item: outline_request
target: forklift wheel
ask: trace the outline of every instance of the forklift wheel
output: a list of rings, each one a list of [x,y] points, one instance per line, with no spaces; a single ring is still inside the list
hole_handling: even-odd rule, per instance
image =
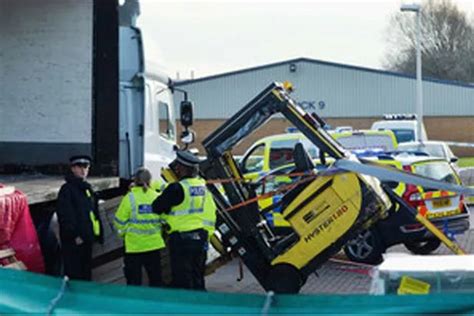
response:
[[[382,254],[384,250],[379,239],[374,231],[370,230],[365,230],[360,233],[353,239],[348,242],[344,248],[344,251],[349,260],[356,262],[370,264],[380,264],[383,260]]]
[[[416,242],[412,241],[403,243],[407,249],[414,254],[422,255],[426,255],[431,253],[437,249],[438,249],[441,243],[442,242],[438,239],[433,239],[424,241]]]
[[[288,264],[280,264],[273,266],[267,276],[266,283],[266,290],[281,294],[297,294],[300,290],[304,283],[304,279],[298,269]]]

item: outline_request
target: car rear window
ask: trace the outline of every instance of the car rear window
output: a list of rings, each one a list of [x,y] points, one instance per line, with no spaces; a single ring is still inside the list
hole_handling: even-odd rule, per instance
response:
[[[391,129],[395,135],[396,138],[398,143],[409,142],[411,141],[415,141],[415,135],[413,130],[411,129]]]
[[[414,173],[434,179],[455,184],[460,184],[456,176],[452,167],[447,162],[443,161],[433,162],[414,164]]]
[[[371,134],[359,133],[355,133],[350,135],[337,137],[337,141],[348,150],[369,149],[379,149],[385,151],[391,151],[395,150],[392,138],[388,135]]]
[[[427,144],[423,145],[416,145],[406,146],[402,145],[400,148],[404,150],[424,152],[431,156],[445,158],[445,153],[442,145],[430,144]]]

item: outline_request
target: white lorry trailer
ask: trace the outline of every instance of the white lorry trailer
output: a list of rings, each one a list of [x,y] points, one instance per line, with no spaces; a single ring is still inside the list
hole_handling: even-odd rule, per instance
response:
[[[0,98],[0,183],[15,186],[27,194],[32,215],[40,235],[47,230],[51,216],[55,209],[55,202],[68,162],[68,157],[75,154],[90,154],[93,159],[90,181],[105,201],[104,210],[113,210],[127,186],[127,181],[137,167],[144,165],[152,171],[154,177],[158,177],[161,168],[174,158],[176,135],[172,82],[158,67],[147,63],[140,30],[130,25],[119,26],[119,0],[45,0],[41,2],[26,0],[0,0],[0,11],[6,13],[0,21],[0,74],[2,90]],[[95,251],[99,258],[115,249],[119,255],[121,242],[115,239],[105,215],[105,229],[110,239]]]

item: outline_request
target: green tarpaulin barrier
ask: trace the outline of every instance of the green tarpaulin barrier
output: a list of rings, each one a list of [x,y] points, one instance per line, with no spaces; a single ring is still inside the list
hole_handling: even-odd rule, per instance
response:
[[[412,296],[329,295],[276,295],[272,297],[263,295],[216,293],[128,286],[101,284],[91,282],[69,281],[65,287],[62,279],[21,271],[0,269],[0,314],[21,313],[60,314],[220,314],[243,314],[247,315],[276,314],[420,314],[455,314],[474,315],[474,293],[466,294],[439,294]]]

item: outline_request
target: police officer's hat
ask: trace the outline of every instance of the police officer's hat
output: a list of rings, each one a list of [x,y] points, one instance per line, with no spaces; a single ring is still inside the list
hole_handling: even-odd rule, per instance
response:
[[[193,168],[198,167],[199,163],[200,163],[200,159],[188,151],[183,150],[179,150],[177,151],[176,152],[176,157],[175,161],[179,163],[184,166]]]
[[[69,158],[70,164],[71,166],[78,165],[90,165],[92,160],[90,156],[86,155],[74,155],[76,156],[72,156]]]

